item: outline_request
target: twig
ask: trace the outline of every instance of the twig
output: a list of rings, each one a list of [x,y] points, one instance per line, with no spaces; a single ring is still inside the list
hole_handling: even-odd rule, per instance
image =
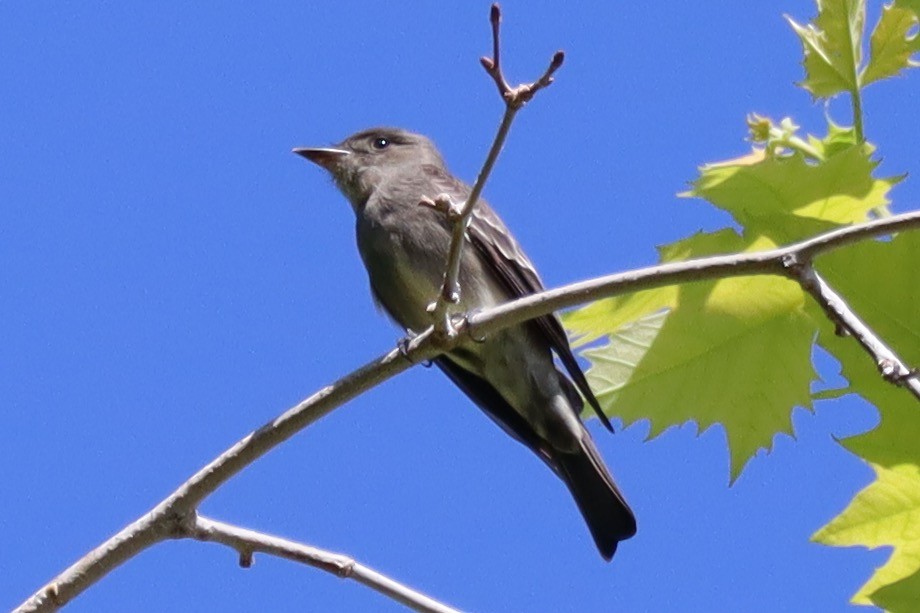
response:
[[[243,528],[201,516],[196,514],[188,524],[187,536],[201,541],[221,543],[239,552],[242,566],[251,566],[253,553],[265,553],[323,570],[343,579],[352,579],[369,587],[416,611],[427,613],[459,613],[458,611],[383,575],[347,556],[326,551],[286,539]]]
[[[348,400],[423,361],[441,354],[440,343],[434,342],[430,329],[320,390],[242,439],[200,470],[155,507],[93,550],[44,586],[18,607],[16,611],[49,611],[63,606],[122,563],[154,544],[183,534],[183,525],[201,501],[236,474],[272,449]]]
[[[554,54],[549,65],[542,76],[534,82],[512,88],[505,78],[500,60],[500,35],[501,9],[497,3],[491,6],[490,19],[492,30],[493,52],[492,58],[486,57],[480,58],[480,62],[486,71],[496,84],[500,95],[508,107],[518,110],[531,100],[538,91],[550,85],[553,81],[553,74],[560,68],[564,61],[564,52],[560,50]]]
[[[459,335],[441,342],[430,328],[413,339],[324,388],[241,440],[202,469],[152,510],[102,544],[39,590],[20,606],[16,611],[48,611],[64,605],[116,567],[156,542],[182,535],[183,526],[200,502],[234,475],[295,433],[359,394],[424,360],[433,358],[448,350],[460,341]],[[768,251],[711,257],[639,269],[580,282],[532,295],[469,316],[461,320],[458,332],[479,337],[555,311],[602,298],[658,287],[692,281],[764,274],[787,276],[790,256],[806,261],[821,253],[863,240],[904,230],[920,228],[920,210],[838,229],[789,246]]]
[[[790,257],[786,264],[791,276],[798,280],[803,289],[813,297],[824,310],[830,320],[843,332],[855,338],[869,355],[873,357],[880,373],[884,379],[894,384],[905,387],[920,401],[920,384],[915,371],[908,368],[898,355],[881,340],[853,311],[847,304],[814,269],[810,262],[802,264]]]
[[[564,53],[557,50],[543,75],[536,81],[512,88],[505,78],[500,60],[500,33],[501,11],[497,3],[491,6],[490,19],[492,30],[493,52],[492,58],[483,57],[479,60],[488,74],[494,81],[505,104],[505,111],[489,151],[468,198],[463,205],[451,204],[449,197],[439,196],[433,200],[425,199],[420,204],[441,209],[446,213],[453,229],[444,279],[438,298],[429,309],[433,314],[433,321],[440,335],[448,338],[457,334],[449,312],[450,305],[459,303],[461,291],[459,277],[466,230],[473,212],[503,146],[517,112],[539,91],[552,83],[554,74],[564,61]]]
[[[469,316],[467,326],[469,333],[478,338],[513,325],[553,312],[608,297],[692,281],[708,280],[749,275],[772,274],[788,276],[784,261],[791,256],[797,256],[801,261],[810,260],[820,254],[868,239],[901,231],[920,228],[920,211],[914,211],[833,230],[787,246],[771,250],[700,258],[649,267],[598,277],[523,297]]]

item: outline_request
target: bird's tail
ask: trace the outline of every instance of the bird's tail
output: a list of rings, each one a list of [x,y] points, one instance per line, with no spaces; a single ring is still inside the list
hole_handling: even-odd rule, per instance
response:
[[[616,550],[618,542],[632,537],[636,531],[636,519],[613,480],[588,433],[584,431],[581,437],[580,449],[574,453],[555,452],[554,459],[558,473],[572,494],[585,520],[601,554],[608,561],[612,558]]]

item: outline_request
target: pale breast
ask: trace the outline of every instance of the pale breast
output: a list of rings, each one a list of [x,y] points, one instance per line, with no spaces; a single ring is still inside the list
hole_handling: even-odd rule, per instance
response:
[[[420,331],[431,323],[426,309],[438,296],[443,280],[450,239],[450,234],[438,212],[418,206],[408,209],[396,209],[383,203],[369,203],[364,215],[359,218],[356,229],[359,250],[367,270],[372,287],[378,299],[393,318],[405,327]],[[491,306],[507,300],[506,292],[481,260],[481,256],[473,246],[466,243],[460,276],[461,302],[455,310],[463,311]]]

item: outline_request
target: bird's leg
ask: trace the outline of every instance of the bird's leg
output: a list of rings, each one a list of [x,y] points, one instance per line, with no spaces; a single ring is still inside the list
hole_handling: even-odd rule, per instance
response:
[[[450,294],[445,301],[437,300],[431,303],[427,306],[426,310],[434,319],[433,324],[436,335],[443,341],[450,341],[456,338],[458,334],[457,329],[453,321],[453,315],[446,306],[447,302],[455,304],[459,302],[459,287],[457,291]]]

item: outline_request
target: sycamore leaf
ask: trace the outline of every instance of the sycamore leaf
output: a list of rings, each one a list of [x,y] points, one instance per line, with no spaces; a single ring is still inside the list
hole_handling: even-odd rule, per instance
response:
[[[836,124],[828,119],[828,133],[822,140],[812,135],[808,135],[808,142],[815,148],[820,151],[825,159],[829,158],[850,148],[855,145],[859,144],[857,135],[855,129],[851,126],[841,126]],[[868,155],[873,152],[873,148],[869,145]]]
[[[797,284],[783,278],[760,276],[661,288],[601,301],[566,315],[564,321],[582,345],[607,335],[608,343],[582,352],[592,365],[587,375],[606,412],[628,424],[647,418],[652,438],[671,426],[693,421],[703,430],[719,423],[725,428],[730,450],[732,481],[758,449],[770,449],[775,434],[792,432],[790,417],[793,406],[811,407],[810,385],[816,377],[809,355],[818,329],[831,329],[824,314],[803,295]],[[871,145],[856,145],[853,130],[832,126],[826,139],[801,140],[791,120],[777,127],[765,118],[757,118],[773,154],[742,158],[704,167],[688,195],[703,197],[732,214],[744,228],[743,236],[730,229],[698,235],[660,249],[662,263],[719,253],[767,249],[846,224],[862,221],[872,212],[883,211],[894,179],[875,179]],[[860,269],[844,259],[826,259],[820,269],[835,274]],[[884,254],[875,254],[860,263],[875,277]],[[881,301],[904,294],[885,290],[872,294]],[[895,261],[920,261],[918,255],[896,254]],[[849,387],[817,395],[852,393]],[[791,149],[799,153],[780,155],[775,153]],[[872,366],[862,354],[860,364]]]
[[[614,402],[616,394],[629,383],[640,362],[652,345],[667,317],[668,312],[660,312],[647,315],[625,324],[609,335],[610,342],[602,346],[587,349],[581,354],[590,360],[593,365],[586,375],[592,388],[604,404],[608,406]],[[584,413],[588,417],[590,409],[586,407]]]
[[[841,362],[841,373],[849,382],[848,392],[857,393],[879,409],[880,423],[869,432],[848,438],[842,441],[843,446],[873,464],[886,467],[891,467],[906,463],[920,463],[920,410],[914,397],[906,391],[884,380],[873,363],[852,338],[835,336],[829,323],[818,336],[818,343]]]
[[[817,0],[818,14],[813,23],[803,26],[786,16],[789,22],[801,40],[804,48],[804,64],[806,77],[800,84],[816,97],[831,97],[842,92],[855,92],[859,87],[858,70],[862,60],[861,49],[865,18],[865,6],[862,0]]]
[[[745,463],[761,448],[770,449],[776,432],[792,433],[790,416],[793,406],[811,407],[809,388],[815,374],[809,357],[815,326],[803,310],[804,297],[796,283],[779,277],[747,277],[683,285],[676,289],[673,309],[650,330],[647,320],[613,333],[609,344],[583,352],[593,365],[586,374],[605,411],[629,424],[642,419],[650,420],[650,438],[670,427],[692,421],[703,431],[718,423],[725,428],[730,450],[731,481],[736,479]],[[745,239],[729,229],[710,234],[699,234],[661,250],[663,262],[721,252],[765,250],[775,245],[764,239]]]
[[[577,310],[562,314],[563,321],[570,334],[574,335],[573,346],[580,347],[614,331],[619,331],[624,325],[641,319],[649,315],[674,306],[677,295],[677,287],[665,287],[656,289],[645,290],[624,296],[618,296],[597,301]]]
[[[920,598],[920,572],[915,572],[907,577],[884,586],[872,593],[870,598],[873,603],[887,611],[895,613],[901,612],[908,613],[913,612],[916,608],[916,604]]]
[[[812,400],[836,400],[853,392],[847,387],[838,387],[836,388],[823,389],[812,393]]]
[[[895,0],[894,6],[906,9],[914,12],[914,14],[920,17],[920,0]]]
[[[885,608],[894,611],[915,611],[920,598],[920,582],[916,581],[920,568],[920,467],[915,464],[904,464],[889,468],[872,464],[878,479],[858,494],[844,511],[814,535],[813,540],[827,545],[842,546],[864,545],[871,548],[890,546],[895,548],[890,558],[854,596],[852,601],[857,604],[876,604],[876,593],[887,586],[891,586],[881,595],[886,601]],[[907,582],[895,586],[903,580]]]
[[[918,15],[915,11],[893,5],[887,5],[882,7],[882,15],[871,36],[870,49],[870,59],[861,76],[861,82],[863,86],[876,81],[898,75],[903,69],[919,65],[911,56],[920,50],[920,37],[912,30],[916,29],[918,22]]]
[[[565,316],[566,325],[586,343],[608,335],[609,343],[582,352],[593,364],[587,375],[606,412],[628,424],[647,418],[652,438],[672,426],[694,421],[702,431],[718,423],[724,427],[729,444],[731,480],[736,479],[746,462],[762,448],[769,450],[776,433],[792,434],[790,415],[794,406],[811,407],[812,398],[831,398],[858,390],[878,406],[909,398],[901,391],[884,382],[854,340],[837,338],[823,312],[791,281],[776,277],[749,277],[662,288],[602,301]],[[751,116],[747,122],[760,147],[752,155],[706,166],[685,196],[701,197],[732,214],[744,230],[742,236],[733,230],[697,235],[661,249],[661,261],[668,262],[718,253],[763,250],[887,212],[888,192],[900,178],[874,179],[873,145],[857,143],[854,129],[830,125],[826,138],[798,137],[795,123],[787,119],[776,125],[766,117]],[[900,339],[918,354],[904,354],[913,363],[920,363],[920,313],[920,268],[902,265],[885,270],[883,262],[920,262],[920,234],[905,234],[890,240],[863,243],[822,256],[817,267],[845,297],[856,296],[857,311],[886,338]],[[817,378],[809,357],[816,334],[820,345],[841,361],[849,386],[810,394],[810,385]],[[851,439],[846,446],[904,451],[898,457],[914,463],[919,445],[902,428],[903,444],[895,446],[885,437]]]
[[[828,223],[849,224],[864,221],[868,212],[887,204],[887,193],[898,179],[874,179],[871,174],[878,164],[869,157],[870,147],[850,146],[839,150],[820,164],[809,163],[802,154],[770,158],[756,165],[723,163],[717,166],[704,166],[688,195],[700,197],[729,212],[747,231],[764,233],[780,244],[792,242],[829,228]],[[829,136],[829,148],[843,138],[839,130]],[[803,223],[804,219],[822,223]]]

